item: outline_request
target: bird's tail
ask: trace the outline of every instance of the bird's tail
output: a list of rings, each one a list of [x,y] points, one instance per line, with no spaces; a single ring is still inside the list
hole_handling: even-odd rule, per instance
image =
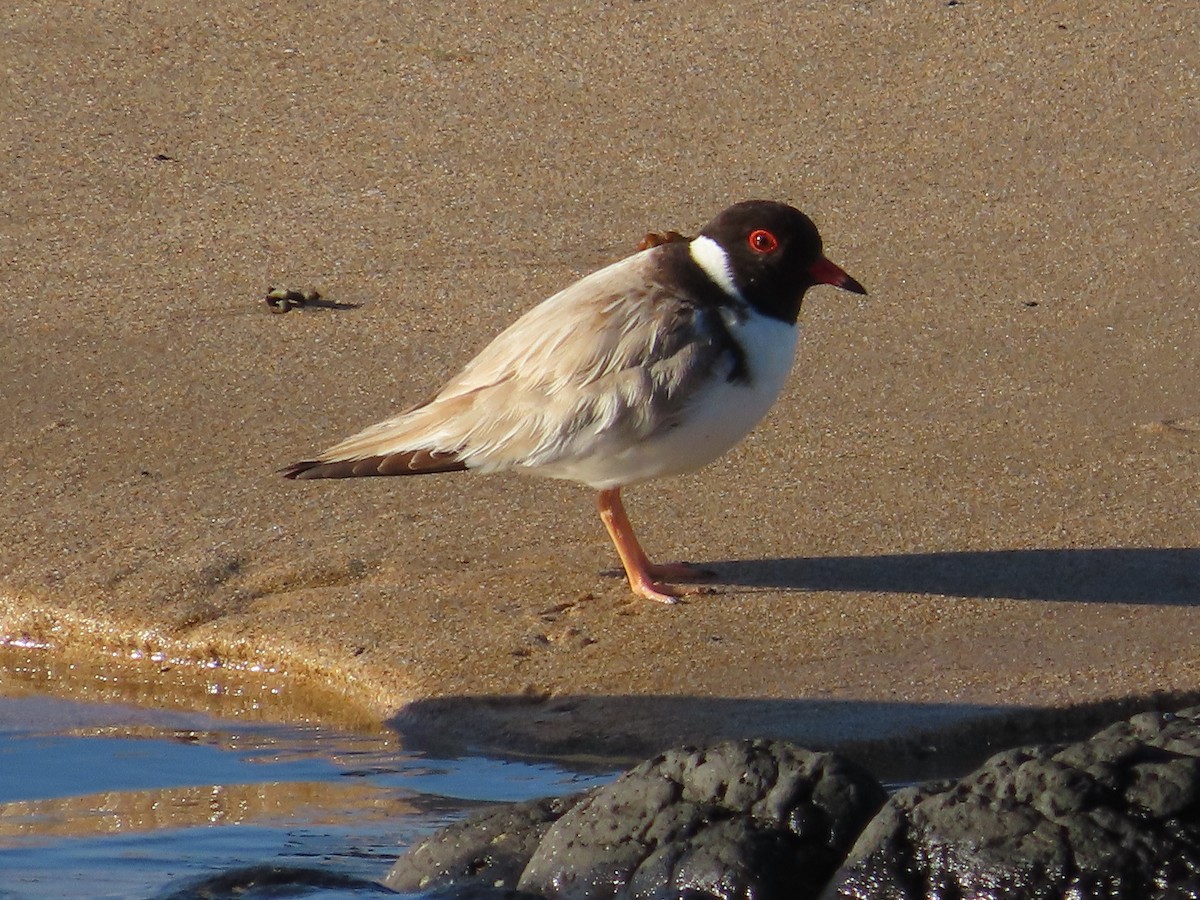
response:
[[[283,476],[290,479],[307,479],[430,474],[465,470],[468,466],[454,453],[422,449],[407,451],[401,451],[355,459],[308,460],[293,464],[280,471]]]

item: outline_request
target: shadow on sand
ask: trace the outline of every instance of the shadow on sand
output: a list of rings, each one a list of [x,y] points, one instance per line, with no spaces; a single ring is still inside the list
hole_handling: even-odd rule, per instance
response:
[[[719,582],[736,586],[813,591],[856,591],[909,593],[968,597],[1168,605],[1200,605],[1200,548],[1098,548],[1094,549],[1052,549],[943,552],[854,557],[832,557],[713,561],[704,564],[717,571]]]
[[[1143,710],[1177,710],[1198,702],[1200,694],[1162,695],[1123,698],[1061,709],[957,703],[920,703],[742,697],[567,695],[539,698],[511,696],[466,696],[419,700],[407,706],[388,723],[400,734],[404,747],[446,758],[466,753],[505,758],[549,758],[584,767],[593,764],[604,769],[630,764],[674,746],[755,737],[786,739],[811,749],[834,749],[861,762],[884,781],[911,781],[962,775],[995,752],[1022,744],[1083,739],[1111,722]],[[598,726],[580,730],[580,717]]]

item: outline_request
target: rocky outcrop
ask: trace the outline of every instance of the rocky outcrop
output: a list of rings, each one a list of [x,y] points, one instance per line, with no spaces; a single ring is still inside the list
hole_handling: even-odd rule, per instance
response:
[[[822,898],[828,900],[920,900],[933,897],[990,900],[1070,900],[1093,897],[1162,900],[1200,897],[1200,707],[1175,714],[1145,713],[1109,727],[1086,742],[1015,749],[999,754],[964,779],[929,784],[898,792],[865,831]]]
[[[674,750],[642,763],[606,786],[579,795],[493,808],[431,836],[398,861],[385,882],[388,888],[443,900],[608,900],[612,898],[736,898],[808,900],[1081,900],[1100,897],[1157,900],[1200,899],[1200,711],[1199,707],[1176,713],[1143,713],[1078,743],[1035,746],[1005,751],[965,777],[901,790],[889,800],[876,780],[844,758],[775,741],[743,741]]]
[[[773,741],[737,741],[704,749],[686,748],[670,751],[633,768],[611,784],[580,796],[566,811],[526,804],[513,808],[512,819],[495,810],[436,834],[399,862],[384,883],[397,890],[429,890],[480,882],[552,899],[663,896],[786,898],[813,896],[827,881],[860,831],[884,802],[886,794],[871,776],[844,758]],[[536,843],[518,878],[513,880],[522,852]]]

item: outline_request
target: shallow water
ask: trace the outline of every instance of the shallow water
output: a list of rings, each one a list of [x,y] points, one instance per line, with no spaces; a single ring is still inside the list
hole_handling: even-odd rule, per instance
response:
[[[552,765],[463,756],[436,758],[402,749],[394,735],[381,731],[357,733],[321,727],[235,721],[207,715],[116,704],[96,704],[30,695],[0,698],[0,898],[119,898],[156,896],[186,880],[246,865],[311,866],[372,880],[384,877],[398,853],[422,837],[485,803],[570,793],[610,779],[612,774],[587,774]],[[351,891],[326,889],[304,897],[355,896]]]

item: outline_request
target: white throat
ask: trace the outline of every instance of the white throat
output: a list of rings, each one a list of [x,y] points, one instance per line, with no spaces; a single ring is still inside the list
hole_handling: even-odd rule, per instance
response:
[[[690,254],[694,260],[715,284],[731,297],[745,304],[745,300],[733,280],[728,254],[716,241],[706,236],[701,235],[690,242],[689,246]]]

